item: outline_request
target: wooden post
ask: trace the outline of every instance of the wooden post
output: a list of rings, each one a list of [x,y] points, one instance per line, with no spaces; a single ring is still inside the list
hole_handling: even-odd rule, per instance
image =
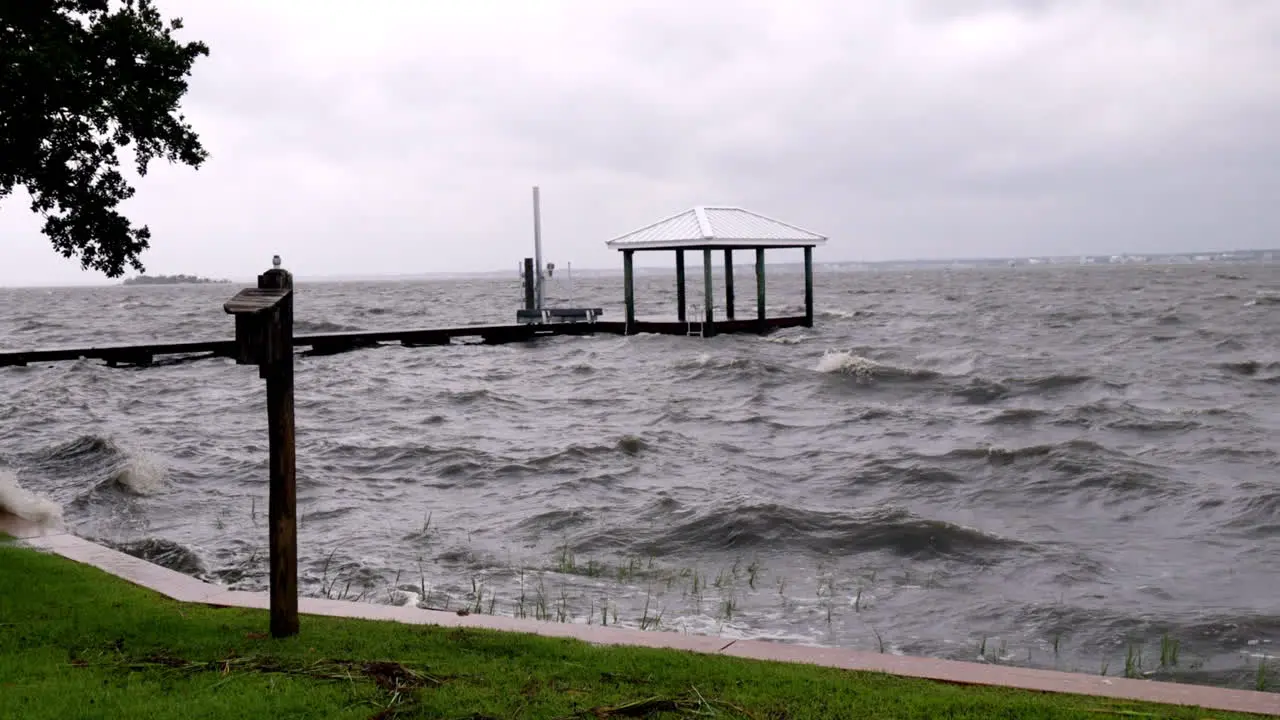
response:
[[[626,315],[625,319],[626,325],[626,331],[629,335],[635,322],[635,300],[634,293],[633,250],[623,250],[624,268],[624,288],[626,311]]]
[[[279,346],[266,368],[270,467],[269,508],[270,629],[272,637],[281,638],[295,635],[299,632],[297,578],[296,509],[296,476],[293,343],[293,298],[291,292],[281,300],[274,319],[279,325]],[[274,268],[259,276],[258,285],[260,289],[292,290],[292,275],[282,268]]]
[[[534,262],[533,258],[524,258],[523,263],[524,293],[524,302],[526,310],[536,310],[536,306],[535,289]]]
[[[686,279],[684,249],[676,249],[676,267],[677,301],[678,311],[677,318],[679,322],[687,322]]]
[[[296,504],[296,457],[295,450],[292,275],[280,268],[278,257],[273,260],[276,267],[258,276],[258,288],[243,290],[224,305],[224,310],[236,317],[237,364],[257,364],[267,385],[269,456],[269,528],[270,633],[275,638],[291,637],[299,632],[297,580]]]
[[[734,304],[734,275],[733,268],[732,249],[728,248],[724,249],[725,265],[726,299],[726,320],[733,321],[735,317]]]
[[[765,248],[756,248],[756,273],[757,295],[757,320],[763,331],[766,318],[766,285],[765,262]]]
[[[703,333],[704,337],[714,336],[714,299],[713,282],[712,251],[709,247],[703,250],[704,278],[704,289],[705,315]]]
[[[804,249],[805,289],[805,317],[806,327],[812,327],[814,315],[813,286],[812,253],[813,248],[807,245]]]

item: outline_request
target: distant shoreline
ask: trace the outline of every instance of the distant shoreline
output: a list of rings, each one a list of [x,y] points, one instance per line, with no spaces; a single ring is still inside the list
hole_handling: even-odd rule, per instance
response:
[[[122,285],[158,285],[203,284],[229,284],[231,280],[205,278],[182,274],[176,275],[159,275],[153,276],[141,275],[125,279]]]

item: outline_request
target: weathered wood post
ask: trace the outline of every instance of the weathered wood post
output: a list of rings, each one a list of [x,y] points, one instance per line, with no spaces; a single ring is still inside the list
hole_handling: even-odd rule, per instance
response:
[[[224,311],[235,316],[236,328],[237,364],[256,364],[267,383],[269,454],[269,509],[270,632],[274,638],[294,636],[299,632],[297,577],[296,511],[296,458],[295,454],[292,275],[280,267],[280,256],[274,256],[272,268],[258,277],[258,287],[242,290],[224,305]]]
[[[524,258],[523,263],[524,293],[525,310],[536,310],[536,302],[535,293],[534,258]]]
[[[813,327],[814,311],[813,286],[812,252],[813,248],[807,245],[804,249],[805,289],[805,317],[806,327]]]
[[[756,273],[757,295],[757,321],[763,331],[766,319],[766,285],[765,262],[765,248],[756,248]]]
[[[703,337],[710,337],[715,335],[714,320],[714,299],[712,257],[712,250],[708,248],[703,250],[705,315],[703,333]]]
[[[635,323],[635,302],[634,289],[633,250],[624,250],[623,254],[624,266],[624,291],[626,308],[625,313],[626,332],[630,334]]]
[[[727,247],[724,251],[725,264],[726,300],[726,320],[733,321],[735,317],[734,302],[734,278],[732,249]]]
[[[683,249],[676,249],[676,269],[677,301],[678,311],[677,318],[679,322],[687,322],[687,312],[685,258]]]

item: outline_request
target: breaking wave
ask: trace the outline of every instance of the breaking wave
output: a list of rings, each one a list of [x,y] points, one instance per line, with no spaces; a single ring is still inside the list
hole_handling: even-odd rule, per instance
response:
[[[0,510],[40,525],[51,526],[62,522],[63,510],[58,503],[27,490],[20,486],[16,475],[8,471],[0,470]]]

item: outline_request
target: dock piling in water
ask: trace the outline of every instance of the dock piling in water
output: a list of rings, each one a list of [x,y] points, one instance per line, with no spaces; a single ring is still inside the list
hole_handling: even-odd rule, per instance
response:
[[[537,304],[534,269],[534,258],[525,258],[523,262],[523,275],[524,301],[525,309],[531,311],[536,309]]]

